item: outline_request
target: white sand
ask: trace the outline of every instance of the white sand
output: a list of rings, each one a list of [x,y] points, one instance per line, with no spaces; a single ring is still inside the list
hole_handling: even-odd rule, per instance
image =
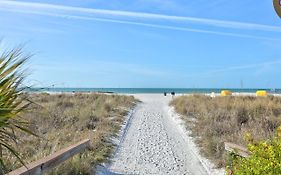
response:
[[[188,136],[188,133],[179,118],[168,105],[169,101],[171,100],[171,96],[165,97],[160,94],[138,94],[134,96],[142,101],[136,108],[132,114],[126,126],[124,129],[120,144],[117,149],[115,154],[112,159],[112,163],[104,171],[97,174],[167,174],[180,175],[184,174],[201,175],[209,175],[224,174],[224,172],[213,169],[211,164],[205,159],[200,156],[192,138]]]

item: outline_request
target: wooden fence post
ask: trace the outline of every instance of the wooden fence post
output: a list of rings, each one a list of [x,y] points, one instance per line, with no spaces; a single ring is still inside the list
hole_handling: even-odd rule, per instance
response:
[[[233,143],[226,142],[224,143],[225,147],[225,150],[229,152],[239,156],[245,158],[249,157],[251,153],[249,152],[247,148],[243,147]],[[228,171],[228,175],[233,175],[233,173],[231,169],[229,173]]]

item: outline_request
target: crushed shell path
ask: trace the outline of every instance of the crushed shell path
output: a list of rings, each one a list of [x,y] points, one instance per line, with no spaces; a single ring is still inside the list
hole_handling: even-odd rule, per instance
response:
[[[112,159],[108,174],[162,174],[185,175],[183,174],[206,175],[210,173],[208,171],[204,166],[194,151],[189,148],[189,140],[184,139],[184,133],[180,130],[178,125],[169,113],[169,108],[168,104],[172,97],[165,97],[161,95],[136,95],[136,97],[142,101],[136,108],[129,121],[126,134],[120,144],[116,153]]]

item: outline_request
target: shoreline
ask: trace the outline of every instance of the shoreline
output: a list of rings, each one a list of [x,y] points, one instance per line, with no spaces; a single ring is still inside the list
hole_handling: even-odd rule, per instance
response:
[[[177,94],[200,94],[221,93],[222,90],[228,90],[234,93],[256,93],[256,91],[260,90],[264,90],[268,92],[270,94],[281,94],[281,89],[275,88],[277,89],[265,88],[30,88],[25,90],[25,92],[30,93],[42,93],[40,92],[47,93],[95,93],[116,94],[162,94],[165,92],[170,95],[173,91]]]
[[[42,94],[57,95],[62,94],[66,95],[85,94],[97,94],[114,95],[127,95],[131,96],[142,95],[163,95],[163,93],[125,93],[99,92],[55,92],[51,91],[47,92],[27,92],[27,94]],[[214,97],[219,97],[222,95],[219,93],[177,93],[176,92],[175,97],[180,96],[200,95],[202,95]],[[231,96],[249,96],[256,97],[256,93],[252,92],[233,92]],[[270,96],[281,97],[281,93],[268,93],[267,97],[268,96]],[[169,93],[167,93],[167,97],[172,95]]]

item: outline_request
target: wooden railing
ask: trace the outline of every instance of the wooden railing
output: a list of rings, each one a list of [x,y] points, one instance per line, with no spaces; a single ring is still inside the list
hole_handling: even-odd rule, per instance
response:
[[[51,155],[34,162],[28,165],[24,166],[9,173],[6,175],[39,175],[43,174],[49,170],[53,168],[63,162],[69,158],[82,151],[90,145],[90,141],[91,140],[87,139],[76,144],[61,150]]]
[[[250,153],[247,148],[237,145],[233,143],[226,142],[224,143],[225,145],[225,150],[231,153],[237,154],[237,155],[245,158],[250,156]]]

